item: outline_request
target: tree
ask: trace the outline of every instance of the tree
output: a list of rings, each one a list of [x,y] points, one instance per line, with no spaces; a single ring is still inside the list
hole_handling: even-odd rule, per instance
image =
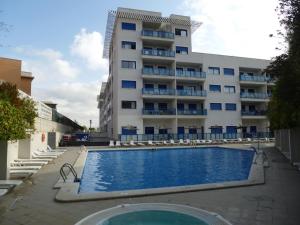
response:
[[[32,133],[34,130],[34,122],[36,116],[37,118],[37,113],[35,107],[35,103],[29,98],[21,98],[17,89],[16,86],[9,83],[2,83],[0,86],[0,140],[5,141],[22,139],[26,138],[28,134]]]
[[[271,128],[275,129],[299,127],[300,125],[300,0],[279,0],[279,5],[277,8],[280,23],[284,30],[284,32],[278,31],[278,35],[283,37],[288,46],[284,53],[274,58],[270,65],[265,71],[268,73],[277,79],[273,92],[271,100],[268,107],[268,114],[271,124]]]

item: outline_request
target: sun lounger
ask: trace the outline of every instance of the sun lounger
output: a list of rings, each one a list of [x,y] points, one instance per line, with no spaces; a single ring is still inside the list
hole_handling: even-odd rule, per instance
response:
[[[17,165],[13,166],[10,166],[10,170],[38,170],[43,166],[24,166]]]
[[[9,172],[11,176],[26,177],[31,175],[37,173],[37,170],[10,170]]]
[[[49,158],[50,159],[41,159],[35,158],[37,159],[15,159],[14,162],[44,162],[48,163],[49,162],[53,160]]]
[[[118,147],[122,146],[121,145],[120,141],[116,141],[116,142],[115,146]]]
[[[121,144],[123,145],[121,146],[125,146],[128,147],[129,145],[129,144],[125,142]]]
[[[190,139],[186,139],[185,142],[185,144],[189,144],[187,145],[191,144],[191,143]]]
[[[64,153],[62,152],[49,152],[46,150],[42,150],[38,149],[36,152],[41,155],[55,155],[59,156],[60,155]]]
[[[213,143],[213,141],[209,139],[210,140],[206,140],[205,143],[209,144]]]
[[[8,189],[0,189],[0,197],[5,195],[8,191]]]
[[[64,152],[68,150],[65,149],[52,149],[48,144],[47,146],[47,151],[50,152]]]
[[[46,159],[44,158],[49,159],[53,159],[57,158],[57,155],[49,155],[41,154],[34,152],[33,152],[32,156],[33,158]]]
[[[153,146],[154,144],[152,140],[148,140],[148,143],[146,144],[151,145]]]
[[[168,143],[165,139],[163,142],[164,145],[168,145]]]
[[[184,144],[183,139],[179,139],[179,144]]]
[[[176,144],[174,140],[172,138],[170,141],[170,144],[175,145]]]
[[[21,180],[0,180],[0,188],[4,188],[8,187],[15,186],[22,184],[24,182]]]
[[[130,146],[136,146],[136,145],[132,139],[130,142]]]
[[[13,162],[9,165],[14,166],[42,166],[47,164],[49,162],[44,162],[35,161],[31,162]]]
[[[141,146],[145,146],[145,144],[141,142],[138,142],[137,145]]]
[[[115,147],[114,142],[113,140],[110,140],[109,147]]]

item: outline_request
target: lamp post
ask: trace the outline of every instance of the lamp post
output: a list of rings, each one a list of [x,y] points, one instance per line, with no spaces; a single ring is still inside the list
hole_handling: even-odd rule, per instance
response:
[[[92,121],[93,120],[89,120],[90,124],[90,126],[89,130],[91,131]]]

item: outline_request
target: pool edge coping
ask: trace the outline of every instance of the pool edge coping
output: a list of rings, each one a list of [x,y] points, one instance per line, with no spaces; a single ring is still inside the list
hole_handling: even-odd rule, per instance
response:
[[[67,202],[84,201],[106,199],[122,198],[154,195],[167,194],[188,192],[195,191],[208,190],[212,190],[230,188],[248,186],[256,185],[265,183],[264,170],[263,159],[261,154],[257,154],[255,153],[253,158],[249,175],[247,180],[235,181],[231,181],[220,183],[201,184],[195,185],[190,185],[171,187],[158,188],[144,189],[123,191],[103,192],[81,193],[77,192],[79,191],[80,183],[78,182],[73,182],[74,178],[72,174],[70,173],[67,178],[66,182],[63,182],[60,178],[53,188],[60,188],[56,195],[55,200],[61,202]],[[87,151],[82,151],[74,164],[74,168],[77,173],[80,179],[84,170],[85,162],[87,157],[88,151],[99,151],[99,149],[90,149]],[[122,150],[126,151],[126,149],[118,148],[108,148],[104,149],[100,149],[101,151],[106,150]],[[214,147],[233,148],[235,147],[217,146],[219,145],[211,146],[204,146],[194,146],[197,147]],[[248,146],[246,147],[236,147],[237,150],[250,150]],[[189,148],[192,146],[172,146],[170,148]],[[153,147],[148,148],[143,147],[139,148],[134,148],[129,150],[153,149]],[[162,147],[164,149],[168,147]]]

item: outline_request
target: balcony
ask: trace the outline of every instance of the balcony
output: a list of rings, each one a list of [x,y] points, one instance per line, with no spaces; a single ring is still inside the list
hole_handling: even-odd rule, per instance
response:
[[[174,115],[176,114],[176,110],[174,109],[142,109],[142,114],[145,115]]]
[[[207,95],[205,90],[193,90],[187,89],[189,90],[176,90],[176,94],[179,96],[193,96],[202,97],[206,97],[206,95]]]
[[[187,70],[181,71],[177,70],[176,72],[176,76],[182,78],[200,78],[204,79],[206,78],[206,74],[205,72],[195,71],[185,71]]]
[[[266,119],[266,111],[264,110],[259,111],[255,110],[256,111],[241,111],[241,115],[243,119]]]
[[[156,56],[163,57],[174,58],[175,56],[175,51],[166,50],[162,50],[146,49],[142,49],[142,55],[147,56]]]
[[[240,81],[255,82],[266,82],[266,77],[263,75],[255,75],[241,74],[240,77]]]
[[[142,36],[149,37],[159,38],[170,39],[174,39],[174,33],[162,31],[145,30],[144,30],[142,30]]]
[[[142,70],[142,74],[147,75],[152,75],[167,76],[173,76],[175,75],[174,70],[168,69],[159,69],[147,68],[143,68]]]
[[[166,89],[150,88],[143,88],[142,90],[142,94],[145,95],[175,95],[175,89]]]
[[[183,110],[177,109],[177,115],[207,115],[207,111],[206,109],[198,110]]]
[[[249,99],[264,100],[268,99],[269,97],[267,93],[258,93],[260,92],[253,93],[243,92],[245,93],[240,93],[240,97],[243,98]]]

